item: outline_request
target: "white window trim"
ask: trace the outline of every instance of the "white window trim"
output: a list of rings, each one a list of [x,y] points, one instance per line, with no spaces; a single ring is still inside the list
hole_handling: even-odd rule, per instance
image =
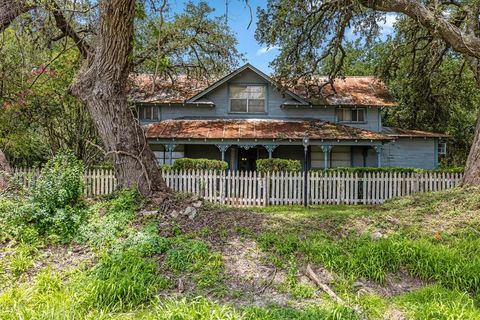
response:
[[[447,153],[447,143],[445,142],[439,142],[438,145],[438,149],[437,151],[439,155],[446,155]],[[442,152],[441,149],[443,149],[443,150]],[[442,147],[443,145],[443,148]]]
[[[263,114],[267,113],[267,87],[266,85],[258,84],[231,84],[229,88],[229,113],[248,114]],[[244,99],[232,98],[231,95],[231,87],[234,87],[232,86],[255,87],[263,87],[265,96],[264,99],[264,111],[249,111],[249,100],[261,100],[263,99],[250,99],[248,98]],[[246,111],[232,111],[232,109],[231,105],[232,100],[247,100]]]

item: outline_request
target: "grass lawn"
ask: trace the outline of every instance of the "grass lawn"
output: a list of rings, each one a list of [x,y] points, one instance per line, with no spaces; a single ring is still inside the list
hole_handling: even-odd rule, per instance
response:
[[[394,200],[378,207],[356,206],[272,207],[241,210],[204,204],[194,219],[150,213],[153,205],[144,204],[134,192],[128,191],[94,202],[83,202],[75,207],[78,213],[70,231],[62,224],[47,232],[32,221],[30,204],[20,196],[5,196],[0,199],[0,319],[291,319],[480,319],[480,190],[455,190],[444,192],[418,195]],[[336,302],[313,282],[306,271],[308,264],[322,283],[330,288],[343,302]]]

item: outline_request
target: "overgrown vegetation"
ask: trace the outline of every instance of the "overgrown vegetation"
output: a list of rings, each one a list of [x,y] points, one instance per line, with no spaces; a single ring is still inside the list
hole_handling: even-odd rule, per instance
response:
[[[199,220],[150,214],[136,191],[124,190],[96,202],[82,199],[81,164],[68,153],[52,159],[44,169],[38,183],[29,189],[3,195],[0,200],[0,319],[30,318],[39,319],[250,319],[359,319],[359,308],[371,320],[399,315],[417,319],[446,318],[477,319],[480,315],[478,307],[480,292],[480,221],[478,217],[480,191],[456,189],[432,194],[420,194],[391,201],[379,207],[354,206],[280,207],[256,209],[259,213],[209,206],[197,213]],[[311,264],[323,282],[345,301],[342,305],[335,302],[306,277],[306,264]],[[38,218],[37,207],[43,208],[45,214]]]

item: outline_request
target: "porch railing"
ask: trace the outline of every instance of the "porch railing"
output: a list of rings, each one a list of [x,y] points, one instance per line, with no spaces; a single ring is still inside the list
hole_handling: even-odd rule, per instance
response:
[[[300,172],[287,173],[279,172],[264,174],[253,171],[234,171],[220,172],[200,170],[163,171],[167,185],[175,191],[193,193],[209,201],[238,207],[303,204],[304,194],[304,174]],[[457,186],[461,180],[463,174],[457,173],[427,172],[423,173],[401,172],[377,172],[355,173],[323,172],[309,172],[307,179],[307,198],[309,204],[379,204],[390,198],[407,195],[418,192],[424,192],[445,190]],[[85,196],[90,197],[109,194],[116,189],[116,180],[111,169],[90,169],[85,172]],[[16,168],[17,180],[27,186],[31,185],[39,173],[38,169]]]

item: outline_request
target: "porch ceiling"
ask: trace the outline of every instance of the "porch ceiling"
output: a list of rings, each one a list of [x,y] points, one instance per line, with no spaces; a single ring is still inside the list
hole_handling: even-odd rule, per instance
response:
[[[203,120],[177,119],[175,120],[166,120],[158,123],[150,124],[145,127],[146,137],[151,138],[176,139],[265,139],[288,140],[301,139],[307,134],[311,140],[392,140],[393,138],[381,133],[361,129],[349,126],[331,123],[317,120],[307,121],[287,121],[279,120],[247,119],[237,120],[225,119]]]

